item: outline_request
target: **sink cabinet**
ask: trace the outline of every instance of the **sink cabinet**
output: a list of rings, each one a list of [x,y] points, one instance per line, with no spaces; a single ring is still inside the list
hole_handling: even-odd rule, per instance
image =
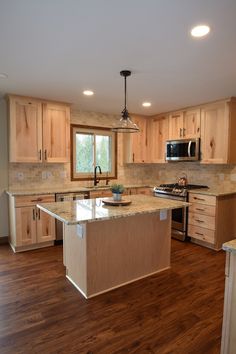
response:
[[[36,206],[37,203],[55,202],[55,194],[52,195],[23,196],[12,197],[14,196],[9,196],[10,220],[10,245],[15,252],[24,251],[31,249],[39,248],[54,245],[55,235],[55,219],[46,213],[39,210]]]
[[[9,109],[9,156],[10,162],[35,163],[62,163],[69,162],[70,140],[69,132],[70,124],[70,107],[66,104],[49,102],[27,97],[9,95],[8,97]]]

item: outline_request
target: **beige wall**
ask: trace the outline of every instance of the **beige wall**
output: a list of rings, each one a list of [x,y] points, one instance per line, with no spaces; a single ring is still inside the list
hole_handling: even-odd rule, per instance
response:
[[[7,124],[6,103],[2,98],[0,101],[0,237],[8,236],[8,209],[7,196],[4,192],[8,187],[8,157],[7,128]]]

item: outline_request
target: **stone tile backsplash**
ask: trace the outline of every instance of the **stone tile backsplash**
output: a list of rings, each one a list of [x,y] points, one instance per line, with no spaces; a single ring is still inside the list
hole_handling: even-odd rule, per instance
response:
[[[118,134],[118,181],[125,184],[133,184],[154,185],[162,183],[171,183],[176,182],[183,173],[187,174],[188,182],[198,184],[205,184],[209,186],[215,186],[221,184],[225,186],[234,184],[236,188],[236,165],[203,165],[198,162],[184,162],[156,164],[124,164],[123,157],[123,139],[122,134]],[[76,182],[70,180],[70,164],[33,164],[9,163],[9,189],[40,189],[62,186],[92,186],[94,181]],[[72,111],[71,119],[71,123],[85,125],[110,127],[114,121],[120,118],[120,116],[91,112]],[[101,181],[100,185],[105,184],[105,181]]]

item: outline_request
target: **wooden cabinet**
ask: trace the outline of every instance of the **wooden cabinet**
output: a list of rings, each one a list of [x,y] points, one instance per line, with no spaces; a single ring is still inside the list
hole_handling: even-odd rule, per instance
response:
[[[112,193],[110,189],[106,190],[100,190],[90,191],[89,194],[89,198],[91,199],[95,198],[110,197],[112,196]]]
[[[183,139],[196,138],[200,137],[200,109],[190,109],[182,111],[171,113],[169,116],[169,139],[173,140],[176,139]]]
[[[69,161],[69,153],[70,147],[69,148],[70,139],[69,141],[70,113],[70,108],[64,105],[52,103],[43,103],[43,142],[44,158],[46,162],[50,162],[61,163]]]
[[[236,103],[234,99],[230,99],[232,100],[223,101],[207,105],[201,109],[201,163],[220,163],[224,164],[229,163],[236,163]]]
[[[169,123],[168,116],[166,115],[159,115],[159,116],[148,118],[147,123],[147,143],[148,149],[147,158],[146,160],[151,163],[164,163],[165,161],[166,145],[166,140],[168,140],[169,134]]]
[[[69,135],[70,119],[70,108],[68,105],[64,104],[45,102],[35,99],[18,96],[9,96],[9,152],[10,162],[38,163],[43,162],[47,162],[60,163],[69,162],[69,149],[70,139]]]
[[[28,98],[19,97],[15,96],[10,96],[9,101],[9,113],[10,117],[9,124],[9,129],[10,133],[9,138],[9,154],[10,162],[42,162],[42,106],[39,101]]]
[[[9,202],[10,210],[10,244],[15,252],[53,245],[53,241],[55,240],[55,219],[46,213],[40,210],[36,207],[36,203],[55,202],[55,195],[39,195],[37,196],[22,196],[14,197],[10,196]]]
[[[221,350],[221,354],[234,354],[236,346],[236,300],[235,302],[236,294],[236,249],[229,250],[225,249],[227,250],[226,256],[225,275],[225,282],[224,305],[224,310],[222,331]],[[235,242],[235,240],[232,241]]]
[[[132,121],[136,123],[138,126],[140,130],[139,132],[130,134],[126,134],[124,137],[124,146],[125,152],[124,161],[128,163],[143,163],[147,162],[147,118],[143,116],[140,116],[132,115]]]
[[[224,242],[228,241],[236,236],[236,223],[235,219],[236,207],[236,194],[216,197],[216,196],[207,195],[196,193],[189,193],[189,199],[190,205],[188,213],[188,234],[191,238],[191,241],[212,248],[216,250],[220,250]]]

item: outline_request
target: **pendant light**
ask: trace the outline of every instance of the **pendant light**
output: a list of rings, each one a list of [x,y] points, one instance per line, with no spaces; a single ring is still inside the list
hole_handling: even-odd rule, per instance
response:
[[[123,111],[121,113],[121,118],[118,123],[115,123],[111,130],[115,132],[124,133],[132,133],[139,132],[139,129],[137,125],[133,122],[132,121],[129,115],[126,104],[126,78],[131,75],[131,71],[127,70],[122,70],[120,73],[121,76],[124,77],[124,92],[125,96],[124,107]]]

